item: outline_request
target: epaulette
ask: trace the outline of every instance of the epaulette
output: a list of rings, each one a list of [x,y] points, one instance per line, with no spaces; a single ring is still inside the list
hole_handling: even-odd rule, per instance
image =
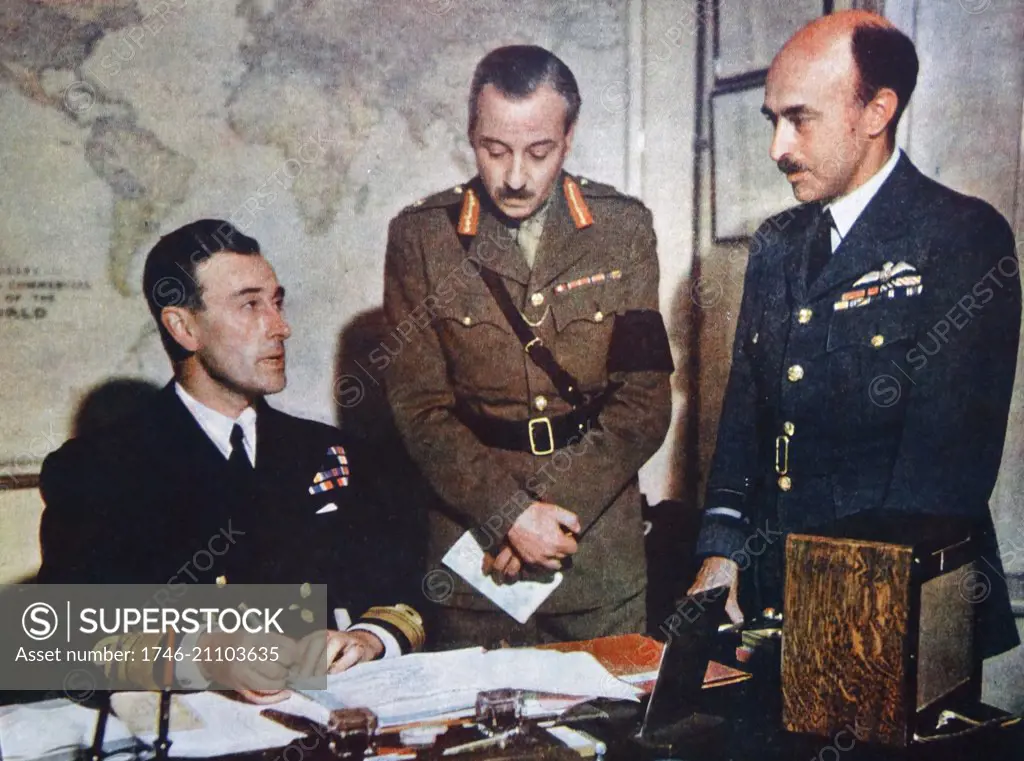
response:
[[[568,175],[578,185],[583,193],[587,197],[613,197],[623,195],[612,185],[596,182],[585,177]]]
[[[613,186],[592,181],[587,178],[575,176],[565,173],[562,179],[562,188],[570,215],[577,229],[583,229],[593,224],[594,219],[587,201],[589,199],[609,200],[614,199],[630,203],[642,204],[639,200],[621,193]]]
[[[616,199],[631,203],[643,204],[642,200],[621,192],[612,185],[596,182],[584,177],[566,175],[570,177],[579,188],[585,198]]]
[[[401,214],[412,213],[425,210],[439,208],[445,208],[462,203],[467,186],[461,184],[418,200],[403,209]]]

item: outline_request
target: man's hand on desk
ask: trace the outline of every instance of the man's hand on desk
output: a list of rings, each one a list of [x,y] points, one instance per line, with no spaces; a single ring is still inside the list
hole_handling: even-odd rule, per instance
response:
[[[712,556],[705,559],[699,570],[694,582],[687,591],[688,596],[703,592],[719,586],[729,586],[729,592],[726,603],[725,610],[731,621],[738,625],[743,623],[744,618],[738,602],[739,567],[736,562],[728,558],[716,556]]]
[[[562,566],[562,560],[577,551],[577,543],[573,535],[582,531],[578,517],[570,511],[551,503],[533,502],[515,521],[507,533],[508,555],[503,548],[495,561],[496,568],[503,557],[508,558],[501,564],[506,577],[510,577],[509,568],[519,570],[512,561],[517,554],[521,563],[540,566],[552,570],[559,570]]]
[[[371,632],[362,630],[346,631],[321,630],[307,636],[297,644],[296,677],[302,679],[339,673],[359,663],[373,660],[384,653],[384,644]]]
[[[204,677],[218,686],[227,687],[236,691],[249,702],[262,704],[280,702],[290,694],[285,685],[292,668],[297,661],[298,647],[295,641],[283,635],[235,633],[213,633],[203,635],[199,641],[200,647],[212,649],[233,647],[252,648],[275,648],[278,655],[275,661],[221,660],[204,661],[200,665],[200,671]]]

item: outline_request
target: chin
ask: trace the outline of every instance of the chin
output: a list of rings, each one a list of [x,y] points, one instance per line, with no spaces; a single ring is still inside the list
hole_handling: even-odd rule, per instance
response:
[[[802,203],[809,203],[821,200],[822,195],[806,185],[796,184],[793,187],[793,194],[796,199]]]
[[[261,388],[261,394],[268,395],[278,393],[284,390],[287,384],[286,376],[282,374],[278,377],[266,379]]]

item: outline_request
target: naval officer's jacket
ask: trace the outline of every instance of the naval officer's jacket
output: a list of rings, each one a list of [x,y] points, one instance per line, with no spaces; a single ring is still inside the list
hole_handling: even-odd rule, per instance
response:
[[[364,460],[335,427],[281,413],[261,399],[256,404],[257,453],[251,477],[240,478],[170,384],[145,405],[122,420],[69,440],[44,460],[39,488],[45,503],[40,529],[42,563],[36,581],[48,584],[164,584],[175,599],[182,584],[277,584],[295,587],[297,605],[310,584],[326,584],[329,609],[344,608],[392,634],[403,651],[420,648],[425,638],[418,614],[406,606],[384,607],[380,604],[417,598],[418,582],[398,558],[388,556],[383,511],[365,476]],[[140,659],[130,669],[132,683],[150,685],[154,664]]]
[[[963,517],[991,528],[988,501],[998,473],[1015,371],[1021,311],[1021,292],[1012,229],[989,204],[954,192],[926,178],[903,156],[812,283],[806,282],[807,255],[819,207],[806,205],[766,221],[751,247],[707,497],[698,553],[757,561],[768,542],[781,551],[779,532],[804,531],[867,510]]]
[[[485,549],[495,549],[519,514],[535,499],[559,505],[578,514],[583,530],[566,579],[541,610],[550,612],[581,610],[630,597],[644,588],[645,568],[637,470],[660,446],[669,425],[671,356],[658,306],[658,262],[650,212],[640,202],[606,186],[563,174],[554,188],[532,270],[497,215],[478,179],[423,200],[402,212],[391,222],[386,259],[384,307],[392,330],[372,362],[386,372],[388,394],[397,424],[412,456],[445,505],[429,515],[429,561],[433,567],[467,529],[475,528]],[[548,376],[532,363],[478,272],[481,265],[498,273],[527,322],[587,395],[611,391],[594,425],[570,444],[546,453],[545,420],[571,411]],[[537,434],[536,451],[517,451],[483,444],[458,410],[484,420],[517,421]],[[454,595],[441,601],[465,607],[485,606],[485,601],[458,580]]]

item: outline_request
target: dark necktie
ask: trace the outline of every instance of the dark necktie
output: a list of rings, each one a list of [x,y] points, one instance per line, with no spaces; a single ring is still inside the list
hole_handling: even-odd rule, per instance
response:
[[[242,427],[236,423],[233,427],[230,435],[231,451],[228,461],[232,472],[239,475],[247,476],[252,474],[253,468],[245,449],[244,442],[244,433]]]
[[[831,231],[835,224],[830,210],[826,210],[818,216],[809,251],[806,284],[809,285],[817,279],[828,262],[832,254],[831,239]]]

